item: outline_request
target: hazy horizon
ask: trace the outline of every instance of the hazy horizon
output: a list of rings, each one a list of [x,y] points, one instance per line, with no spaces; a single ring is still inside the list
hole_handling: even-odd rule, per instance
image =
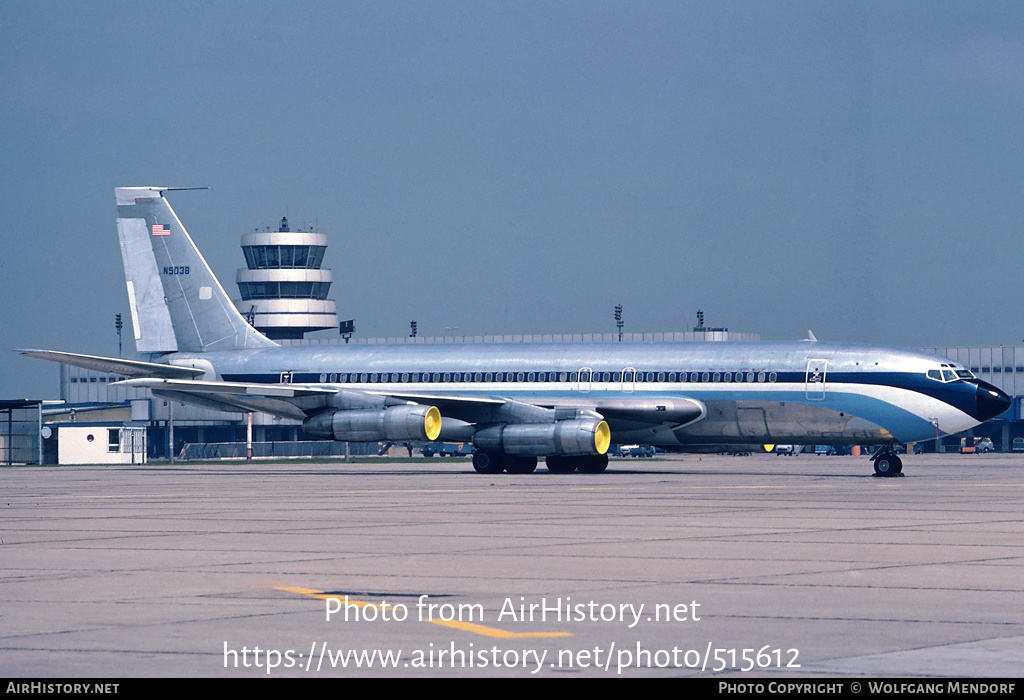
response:
[[[414,318],[421,336],[614,332],[613,306],[623,304],[626,332],[690,331],[701,308],[707,325],[760,334],[766,340],[803,338],[811,328],[819,339],[920,346],[1024,344],[1024,329],[1014,316],[1023,215],[1024,6],[1018,3],[610,2],[370,2],[218,3],[19,3],[0,8],[0,156],[0,398],[58,396],[58,367],[16,355],[14,348],[42,348],[116,356],[115,313],[130,321],[115,226],[114,186],[209,186],[210,191],[169,193],[170,202],[230,294],[236,299],[235,270],[244,266],[239,237],[288,217],[294,229],[312,226],[330,238],[324,266],[332,269],[340,319],[355,318],[359,337],[407,335]],[[125,325],[125,355],[134,351],[130,326]]]

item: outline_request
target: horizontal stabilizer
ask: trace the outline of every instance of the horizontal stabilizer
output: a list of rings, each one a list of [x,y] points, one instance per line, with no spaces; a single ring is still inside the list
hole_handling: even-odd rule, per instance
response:
[[[57,351],[26,349],[17,351],[23,355],[91,370],[133,377],[150,377],[190,379],[204,374],[205,370],[129,359],[113,358]]]

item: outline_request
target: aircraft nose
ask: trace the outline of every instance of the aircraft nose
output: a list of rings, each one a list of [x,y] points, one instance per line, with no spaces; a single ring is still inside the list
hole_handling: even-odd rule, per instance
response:
[[[979,382],[976,391],[976,409],[975,418],[983,422],[1001,414],[1010,408],[1012,401],[1009,395],[992,385],[984,382]]]

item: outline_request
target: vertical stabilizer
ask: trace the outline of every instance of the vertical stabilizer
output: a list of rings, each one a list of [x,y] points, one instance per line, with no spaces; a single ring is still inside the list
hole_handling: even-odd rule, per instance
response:
[[[137,348],[141,352],[164,352],[177,351],[200,352],[273,346],[277,345],[249,325],[237,310],[163,195],[169,188],[147,187],[114,188],[119,212],[117,223]]]

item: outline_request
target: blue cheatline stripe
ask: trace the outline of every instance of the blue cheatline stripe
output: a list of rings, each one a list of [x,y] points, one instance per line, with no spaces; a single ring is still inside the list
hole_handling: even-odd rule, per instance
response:
[[[942,383],[931,379],[922,373],[908,372],[832,372],[827,374],[824,385],[825,405],[829,405],[830,390],[842,385],[865,385],[882,386],[916,392],[952,406],[969,415],[975,412],[977,384],[965,381]],[[395,392],[425,385],[444,384],[463,391],[485,391],[484,387],[499,383],[517,386],[528,386],[534,390],[556,383],[577,386],[577,381],[561,382],[504,380],[500,381],[477,381],[472,379],[475,374],[487,375],[475,370],[467,372],[451,371],[440,372],[416,370],[405,372],[337,372],[335,384],[358,384],[362,389],[388,384]],[[776,380],[760,382],[713,382],[695,381],[657,382],[673,384],[670,395],[679,397],[716,398],[727,400],[768,398],[763,395],[763,389],[787,384],[802,387],[800,391],[788,391],[777,400],[819,402],[823,399],[807,399],[802,392],[803,388],[815,394],[819,385],[806,383],[806,373],[802,371],[775,372]],[[620,381],[590,381],[589,394],[608,393],[645,395],[646,381],[633,381],[634,392],[624,392]],[[223,375],[223,380],[246,383],[278,384],[281,378],[281,373],[241,373]],[[290,373],[290,383],[315,384],[330,382],[332,373],[300,372]],[[535,376],[552,373],[577,374],[554,370],[538,370],[517,372],[494,371],[490,374]],[[420,375],[420,381],[398,381],[404,375],[411,376]],[[440,375],[438,381],[422,378],[434,374]],[[687,377],[695,374],[702,378],[705,372],[686,372]],[[706,395],[709,388],[714,388],[713,397]],[[455,375],[460,375],[460,381],[452,381]],[[572,387],[573,394],[583,393]],[[843,391],[843,396],[848,398],[850,394]],[[449,381],[442,381],[447,373]],[[368,381],[375,376],[379,381]]]

